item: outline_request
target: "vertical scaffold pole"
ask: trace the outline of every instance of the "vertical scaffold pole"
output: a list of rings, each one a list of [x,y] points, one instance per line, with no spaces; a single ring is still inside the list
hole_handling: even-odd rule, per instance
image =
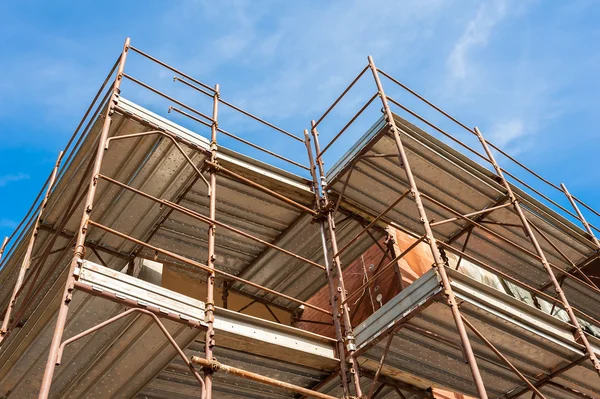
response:
[[[30,268],[32,252],[37,238],[42,216],[55,183],[58,172],[63,156],[63,152],[61,151],[58,157],[49,180],[45,195],[43,199],[36,219],[33,228],[32,234],[29,241],[17,278],[5,315],[2,325],[0,328],[0,344],[4,339],[8,331],[8,326],[16,301],[17,295],[21,288],[25,275]]]
[[[442,258],[435,238],[415,180],[397,127],[381,82],[378,71],[371,56],[367,58],[374,78],[383,107],[384,116],[392,134],[397,148],[400,165],[404,170],[427,238],[434,260],[434,267],[437,271],[442,281],[443,289],[460,337],[465,358],[470,368],[473,379],[480,399],[486,399],[488,398],[485,388],[466,329],[461,316],[460,310],[447,275],[444,262]]]
[[[210,223],[208,227],[208,242],[207,265],[212,271],[207,275],[207,284],[206,315],[207,329],[205,339],[205,359],[209,362],[213,360],[213,349],[215,345],[214,332],[214,310],[215,262],[215,243],[216,227],[214,223]],[[217,163],[217,154],[218,150],[217,141],[218,117],[219,91],[219,85],[216,84],[213,99],[213,110],[212,117],[210,151],[211,149],[211,162],[213,165]],[[217,180],[216,176],[217,172],[215,167],[210,167],[210,179],[209,218],[214,221],[216,218],[216,204]],[[212,380],[213,370],[209,368],[204,368],[205,381],[206,399],[212,399]]]
[[[343,339],[348,353],[347,362],[349,365],[348,372],[351,374],[356,396],[363,397],[360,381],[360,375],[358,363],[355,358],[356,346],[351,320],[349,307],[346,301],[347,293],[345,287],[339,250],[337,245],[336,230],[333,212],[333,208],[330,204],[327,193],[325,189],[327,183],[322,159],[319,154],[321,153],[315,121],[312,121],[312,125],[311,132],[313,136],[315,149],[317,155],[316,160],[316,164],[319,170],[321,185],[321,192],[319,200],[319,208],[322,213],[325,213],[325,218],[327,222],[327,231],[333,255],[332,259],[335,289],[332,305],[337,307],[343,321],[344,331]],[[323,242],[324,254],[327,257],[325,230],[325,221],[323,219],[321,229]],[[330,266],[326,266],[328,270]]]
[[[38,398],[47,399],[49,394],[59,349],[65,327],[75,279],[74,273],[78,263],[85,256],[85,242],[88,229],[88,224],[93,207],[98,181],[97,177],[101,168],[106,144],[114,111],[119,99],[121,82],[123,77],[125,63],[131,40],[127,37],[120,58],[116,77],[113,84],[111,97],[109,101],[100,135],[91,178],[88,189],[82,217],[77,237],[73,258],[71,262],[58,314],[55,328],[42,381]]]
[[[336,293],[336,284],[334,280],[334,271],[331,267],[327,245],[327,238],[325,230],[325,220],[321,217],[319,221],[319,225],[323,252],[324,256],[325,270],[328,283],[329,297],[332,310],[332,319],[336,336],[339,360],[340,358],[340,374],[343,392],[344,397],[350,396],[350,392],[348,382],[348,367],[346,362],[346,358],[338,299]],[[321,199],[316,167],[310,142],[310,137],[306,128],[304,132],[306,146],[308,154],[311,177],[312,177],[316,204],[317,208],[321,206]]]
[[[571,204],[573,208],[576,212],[580,221],[584,226],[586,230],[590,236],[595,245],[600,249],[600,243],[593,231],[591,227],[581,212],[577,204],[565,185],[561,182],[561,188]]]
[[[572,324],[576,331],[575,339],[583,344],[590,359],[597,373],[600,375],[600,364],[588,340],[583,331],[577,318],[568,301],[564,292],[535,236],[530,224],[525,215],[518,199],[514,194],[511,188],[488,145],[479,129],[475,126],[474,130],[477,136],[503,185],[507,191],[507,194],[534,248],[553,284],[556,292]]]
[[[9,240],[9,237],[5,237],[4,241],[3,242],[2,246],[0,246],[0,260],[1,260],[4,253],[6,247]]]

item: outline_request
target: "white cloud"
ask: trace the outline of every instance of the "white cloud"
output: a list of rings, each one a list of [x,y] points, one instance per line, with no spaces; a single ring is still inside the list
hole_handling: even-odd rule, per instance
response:
[[[409,63],[409,57],[422,50],[416,43],[429,34],[429,27],[436,24],[447,7],[443,0],[412,1],[403,3],[402,12],[398,12],[398,2],[386,0],[372,2],[355,1],[340,3],[326,3],[319,6],[318,10],[313,7],[283,8],[277,18],[256,9],[246,14],[246,19],[218,38],[215,42],[227,44],[219,47],[211,61],[217,65],[241,48],[239,56],[246,63],[264,66],[270,73],[265,76],[255,72],[260,78],[249,82],[243,87],[233,89],[228,84],[222,84],[223,90],[231,92],[254,111],[266,117],[280,117],[284,115],[315,115],[326,107],[343,89],[366,62],[366,57],[371,53],[377,62],[398,69]]]
[[[9,174],[0,176],[0,187],[3,187],[13,182],[21,181],[22,180],[26,180],[30,178],[31,177],[27,174],[23,173],[20,173],[16,174]]]
[[[556,117],[560,111],[557,107],[557,98],[553,95],[561,81],[548,73],[551,64],[545,64],[532,57],[536,49],[532,48],[527,16],[536,1],[491,0],[479,2],[447,53],[446,62],[446,73],[442,87],[444,100],[468,116],[472,124],[482,126],[482,132],[487,139],[513,155],[520,154],[530,147],[537,133],[548,126],[548,122]],[[510,42],[510,48],[498,49]]]
[[[493,143],[502,149],[506,150],[515,155],[523,150],[523,139],[527,132],[524,123],[522,119],[513,119],[511,120],[503,121],[492,125],[488,132],[482,132],[486,139]]]
[[[450,73],[454,78],[463,79],[467,78],[472,62],[469,58],[470,52],[477,47],[484,47],[487,45],[494,28],[506,15],[506,0],[496,0],[481,4],[476,15],[468,24],[466,29],[451,51],[447,61],[449,67]]]
[[[529,29],[542,31],[536,24],[537,12],[531,12],[532,0],[471,0],[467,2],[440,0],[404,1],[400,6],[396,0],[328,2],[299,2],[224,0],[220,2],[192,1],[172,3],[163,12],[155,14],[151,26],[146,19],[132,20],[126,31],[114,31],[91,38],[62,38],[59,34],[37,31],[34,26],[18,26],[44,46],[27,50],[19,58],[0,66],[4,76],[28,75],[31,83],[25,87],[7,78],[0,82],[0,114],[10,115],[16,109],[34,108],[45,121],[56,114],[52,128],[65,133],[72,127],[96,89],[120,45],[120,40],[108,39],[128,33],[136,46],[209,84],[220,83],[223,97],[268,120],[298,134],[331,103],[366,62],[366,55],[373,54],[377,65],[470,125],[479,125],[491,140],[509,147],[545,128],[550,115],[557,115],[556,89],[573,68],[582,68],[581,57],[558,57],[554,49],[544,61],[538,55],[535,39],[529,44]],[[153,77],[164,80],[156,87],[204,111],[197,93],[172,82],[172,72],[151,76],[151,70],[139,78]],[[364,99],[351,93],[336,110],[342,126],[372,92]],[[223,128],[238,134],[236,120],[223,118]],[[552,30],[564,42],[579,42],[561,30]],[[167,110],[163,102],[153,104],[150,95],[143,98],[159,112]],[[139,57],[131,55],[127,65],[128,70],[140,64]],[[554,64],[568,62],[568,70],[549,70]],[[556,43],[548,35],[543,35],[543,43]],[[374,90],[371,77],[367,74],[368,90]],[[138,94],[128,87],[123,96]],[[387,92],[403,103],[407,98]],[[587,69],[597,70],[597,61]],[[262,134],[250,139],[262,140]],[[574,12],[571,4],[564,9]]]

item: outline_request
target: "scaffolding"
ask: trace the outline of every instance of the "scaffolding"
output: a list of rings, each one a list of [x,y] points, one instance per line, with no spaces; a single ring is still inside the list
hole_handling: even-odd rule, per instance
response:
[[[539,389],[563,372],[581,363],[583,358],[588,359],[596,373],[600,375],[600,364],[597,357],[598,350],[593,348],[581,325],[579,317],[596,325],[598,321],[588,314],[570,305],[562,286],[566,279],[571,279],[598,294],[598,286],[582,270],[597,259],[599,246],[593,230],[600,231],[595,226],[589,224],[579,209],[578,203],[597,216],[596,211],[569,193],[564,184],[558,186],[543,178],[499,148],[485,139],[478,128],[470,128],[445,112],[405,85],[375,66],[373,59],[369,56],[369,63],[316,122],[312,121],[311,131],[315,142],[316,159],[319,166],[323,193],[331,191],[334,184],[327,183],[321,159],[324,154],[371,104],[377,97],[381,100],[384,121],[382,129],[392,138],[397,154],[383,153],[367,154],[368,146],[363,147],[363,152],[355,155],[353,161],[339,174],[346,177],[336,202],[330,208],[332,213],[344,202],[344,195],[354,169],[360,161],[365,161],[369,158],[384,159],[396,158],[400,168],[405,175],[408,189],[400,195],[380,213],[371,215],[373,222],[380,220],[402,201],[410,196],[414,201],[423,230],[417,233],[415,242],[383,268],[389,267],[403,257],[423,241],[429,246],[434,260],[432,267],[440,276],[446,303],[450,308],[457,329],[464,358],[470,369],[473,381],[480,399],[488,396],[467,331],[469,329],[511,370],[522,380],[525,388],[507,397],[517,397],[530,390],[534,397],[546,398]],[[449,263],[444,251],[452,252],[459,256],[459,261],[466,258],[479,266],[551,302],[553,307],[561,307],[566,313],[573,331],[574,339],[585,347],[585,355],[564,366],[557,365],[552,372],[537,381],[528,379],[462,314],[446,271]],[[421,193],[411,167],[401,135],[406,127],[398,127],[390,103],[491,165],[499,183],[505,190],[497,202],[469,213],[461,212],[431,196]],[[525,215],[522,201],[531,202],[527,193],[518,196],[504,175],[509,176],[524,187],[581,223],[587,233],[586,239],[590,242],[593,253],[578,264],[572,260],[534,224]],[[467,254],[470,236],[475,228],[479,229],[508,245],[532,257],[542,265],[550,280],[537,289],[483,262],[475,256]],[[350,120],[321,151],[319,144],[317,127],[368,70],[372,73],[377,90]],[[476,137],[484,150],[483,155],[385,93],[380,76],[384,77]],[[500,167],[495,158],[492,148],[540,181],[564,194],[574,209],[573,213],[508,171]],[[534,251],[527,249],[484,225],[492,213],[505,208],[513,209],[520,223],[490,222],[496,225],[519,228],[530,241]],[[462,220],[467,224],[446,242],[435,239],[433,227]],[[567,270],[549,262],[535,232],[555,250],[571,268]],[[424,205],[425,201],[450,213],[451,217],[438,221],[431,221]],[[389,330],[390,337],[384,350],[376,374],[376,378],[385,360],[392,337],[401,325]],[[461,236],[467,234],[460,250],[451,245]],[[393,219],[386,222],[400,230],[406,230],[406,226],[396,224]],[[556,298],[544,292],[549,286],[555,290]],[[338,256],[346,247],[332,255]],[[367,281],[361,288],[371,283]]]
[[[586,220],[579,206],[599,217],[598,212],[568,192],[566,186],[551,183],[485,139],[479,129],[468,127],[374,65],[373,58],[328,109],[300,137],[270,123],[221,98],[219,85],[210,86],[132,46],[127,38],[122,51],[55,166],[38,198],[16,231],[20,236],[5,239],[0,256],[9,242],[28,242],[23,255],[15,254],[16,244],[8,249],[3,266],[12,258],[22,259],[3,320],[0,343],[7,340],[52,274],[42,272],[44,261],[54,254],[65,256],[73,246],[75,250],[68,268],[38,398],[49,398],[56,369],[66,346],[136,313],[150,317],[196,380],[201,398],[213,398],[213,374],[223,372],[308,397],[329,399],[335,396],[321,392],[322,384],[308,388],[221,363],[213,355],[220,342],[215,326],[215,281],[223,282],[223,302],[226,309],[228,292],[237,292],[263,304],[271,314],[276,301],[256,295],[258,291],[331,317],[335,332],[336,373],[343,398],[375,398],[388,385],[402,398],[401,383],[390,382],[382,373],[395,335],[403,329],[419,331],[409,320],[430,302],[422,303],[408,315],[382,328],[371,341],[357,340],[355,328],[365,332],[365,327],[352,325],[351,300],[392,267],[399,273],[398,262],[418,246],[427,244],[433,259],[432,269],[442,289],[434,294],[449,310],[460,340],[458,348],[469,369],[475,394],[482,399],[490,397],[477,360],[482,358],[473,348],[474,337],[497,357],[502,367],[514,373],[522,384],[503,393],[508,397],[519,397],[530,391],[534,397],[547,398],[541,389],[549,384],[573,395],[574,389],[552,382],[563,373],[587,361],[600,376],[596,338],[582,327],[582,321],[598,327],[597,316],[571,305],[563,286],[567,281],[598,295],[600,288],[584,271],[600,256],[600,244],[593,231],[600,231]],[[574,342],[582,354],[567,364],[557,364],[542,376],[525,375],[461,310],[461,299],[457,298],[453,281],[461,280],[449,266],[447,251],[462,261],[468,261],[552,304],[552,315],[561,309],[567,316]],[[393,105],[490,165],[500,196],[491,204],[466,211],[421,190],[406,145],[407,127],[392,110]],[[205,273],[206,296],[201,320],[166,311],[166,303],[151,305],[98,289],[98,281],[86,277],[99,269],[89,261],[92,254],[106,267],[101,252],[120,258],[128,264],[139,254],[152,254],[155,259],[175,261]],[[208,199],[207,214],[137,187],[103,171],[105,158],[118,143],[152,137],[171,143],[191,172],[190,183],[177,197],[182,200],[195,183],[204,187]],[[318,233],[322,262],[219,218],[217,207],[220,175],[258,191],[306,216]],[[293,259],[320,273],[327,285],[331,307],[326,309],[218,266],[216,243],[219,232],[248,240]],[[298,194],[267,187],[228,163],[217,141],[221,134],[309,174],[308,191]],[[138,238],[94,217],[99,183],[159,205],[162,215],[146,237]],[[102,122],[94,152],[70,198],[61,222],[50,230],[50,241],[34,260],[33,250],[39,230],[46,228],[43,215],[49,198],[98,120]],[[206,146],[131,112],[122,96],[121,85],[126,80],[170,103],[169,110],[210,130],[210,140]],[[355,245],[360,241],[379,245],[378,237],[390,236],[381,226],[390,226],[414,237],[414,243],[395,254],[393,246],[379,247],[387,261],[353,293],[346,292],[342,255],[363,250]],[[382,138],[392,140],[394,152],[373,152],[373,145],[366,145],[348,157],[346,164],[327,171],[322,157],[375,101],[381,101],[382,118],[372,142]],[[219,107],[226,107],[267,127],[307,151],[307,166],[220,128]],[[212,102],[212,113],[204,113],[125,72],[126,61],[131,51],[175,74],[174,82],[201,94]],[[404,187],[395,191],[394,200],[379,204],[380,211],[349,196],[360,164],[374,160],[389,163],[395,172],[387,177]],[[181,215],[206,228],[206,262],[149,242],[172,214]],[[536,287],[487,261],[479,249],[469,247],[477,231],[540,265],[548,280]],[[64,340],[64,330],[75,290],[126,306],[127,310]],[[371,73],[376,91],[332,139],[321,149],[318,127],[361,79]],[[573,260],[563,246],[544,233],[544,227],[532,222],[532,209],[538,216],[558,210],[564,216],[580,222],[586,231],[579,233],[590,253],[584,260]],[[482,154],[385,93],[382,76],[473,135],[484,149]],[[188,357],[161,320],[165,319],[199,330],[205,335],[203,355]],[[564,196],[572,206],[572,212],[498,164],[494,151]],[[130,243],[132,249],[126,255],[88,237],[93,230]],[[79,227],[62,248],[52,249],[69,218],[78,210],[82,210]],[[375,372],[361,369],[359,357],[380,343],[386,341]],[[351,236],[339,239],[336,218],[342,211],[361,226]],[[144,126],[145,130],[112,135],[117,114]],[[415,223],[405,223],[390,214],[408,214],[415,215]],[[440,240],[440,230],[452,225],[457,228]],[[537,205],[532,195],[549,203],[554,210]],[[430,397],[431,393],[408,386],[421,397]],[[430,215],[432,209],[446,217],[435,221]],[[507,220],[493,221],[490,217],[499,213]],[[409,295],[400,278],[400,295]],[[407,202],[412,202],[412,211],[404,211]],[[433,336],[431,331],[420,330],[418,334]],[[507,178],[528,190],[517,189]],[[523,245],[522,240],[529,240],[531,250]],[[546,254],[552,249],[552,263]],[[240,287],[251,287],[253,294]],[[552,288],[556,296],[545,291]]]

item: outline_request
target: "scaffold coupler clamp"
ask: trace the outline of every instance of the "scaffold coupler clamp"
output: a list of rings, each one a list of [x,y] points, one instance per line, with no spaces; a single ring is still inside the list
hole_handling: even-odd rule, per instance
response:
[[[350,352],[356,351],[357,347],[356,349],[355,339],[353,335],[349,334],[345,336],[346,349]]]
[[[221,169],[221,165],[220,165],[218,160],[216,159],[212,160],[212,157],[208,163],[205,159],[205,163],[209,169],[213,169],[215,172],[219,172]]]
[[[320,198],[316,213],[313,218],[314,220],[319,221],[327,218],[328,213],[335,209],[335,203],[324,198]]]
[[[392,245],[396,244],[396,239],[393,233],[390,229],[386,228],[386,235],[384,243],[387,245]]]
[[[444,262],[444,266],[449,267],[450,267],[449,260],[449,259],[445,250],[443,249],[445,248],[438,247],[439,252],[443,262]]]
[[[218,371],[219,371],[221,365],[215,356],[214,356],[210,362],[210,365],[204,366],[202,367],[202,371],[206,373],[207,374],[213,374]]]

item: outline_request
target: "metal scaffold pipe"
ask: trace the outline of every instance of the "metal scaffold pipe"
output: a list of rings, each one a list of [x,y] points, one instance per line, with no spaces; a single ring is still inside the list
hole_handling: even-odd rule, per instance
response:
[[[220,371],[268,385],[280,388],[309,397],[320,399],[340,399],[329,395],[325,394],[275,379],[227,365],[222,364],[215,360],[209,361],[201,357],[193,356],[191,359],[192,363],[195,363],[201,366],[205,369],[210,369],[213,371]]]
[[[205,359],[210,363],[213,359],[213,349],[215,345],[214,318],[214,296],[215,274],[215,262],[216,258],[215,249],[216,224],[210,223],[208,227],[208,236],[207,240],[208,244],[207,265],[210,271],[207,277],[207,294],[205,314],[206,314],[207,329],[205,339]],[[219,94],[219,85],[217,84],[214,90],[210,148],[211,152],[210,158],[212,163],[217,163],[217,153],[218,149],[217,142],[218,116]],[[210,187],[209,210],[209,217],[212,221],[216,219],[217,172],[215,167],[210,167]],[[209,368],[204,368],[205,381],[206,399],[212,399],[212,387],[213,383],[212,378],[213,371]]]
[[[64,289],[54,331],[38,397],[40,399],[48,399],[61,339],[65,329],[69,305],[72,298],[73,284],[75,280],[74,273],[78,261],[84,257],[86,234],[88,230],[88,223],[93,208],[98,182],[96,176],[100,173],[107,138],[109,133],[114,108],[118,102],[127,54],[130,46],[130,39],[127,38],[120,56],[117,74],[113,84],[111,97],[109,101],[100,135],[91,178],[89,184],[83,213],[77,236],[74,255],[69,268],[67,280]]]
[[[55,183],[62,159],[64,153],[61,151],[54,166],[47,188],[45,195],[43,199],[36,219],[34,224],[33,229],[17,278],[2,324],[0,328],[0,344],[4,339],[8,330],[8,326],[12,313],[16,304],[17,295],[21,290],[25,276],[25,275],[30,268],[33,249],[37,238],[42,216]],[[0,253],[0,258],[7,241],[7,238],[5,240]]]
[[[574,198],[567,189],[567,187],[561,182],[561,188],[571,204],[573,208],[577,214],[578,218],[584,226],[586,230],[590,236],[595,245],[600,249],[600,241],[598,240],[586,219],[581,212]]]
[[[545,270],[548,275],[563,306],[563,307],[576,331],[575,339],[582,343],[595,370],[600,376],[600,363],[575,314],[571,307],[564,291],[554,273],[550,264],[547,259],[521,206],[519,200],[513,192],[511,187],[504,175],[486,141],[478,128],[476,126],[474,129],[480,142],[491,162],[502,184],[506,190],[512,204],[525,230],[526,235],[530,240]]]
[[[199,383],[202,399],[218,398],[221,383],[217,371],[267,385],[261,392],[285,390],[304,397],[331,399],[332,380],[343,399],[372,399],[394,388],[404,398],[389,359],[397,354],[398,332],[402,327],[446,345],[464,363],[451,379],[467,377],[471,394],[479,399],[489,398],[481,372],[488,381],[489,366],[513,371],[520,379],[506,391],[490,384],[487,389],[510,399],[531,391],[542,399],[541,387],[548,384],[568,390],[551,379],[589,359],[600,376],[600,364],[592,335],[581,328],[600,321],[570,305],[563,289],[566,277],[598,294],[600,289],[583,269],[600,256],[600,242],[593,233],[596,228],[583,207],[599,214],[570,194],[565,185],[554,186],[486,140],[477,127],[471,129],[375,66],[373,57],[332,105],[298,137],[222,99],[219,85],[210,87],[132,46],[128,37],[116,62],[68,144],[69,151],[62,152],[35,202],[13,234],[0,242],[0,268],[9,265],[14,289],[7,292],[0,328],[0,345],[21,348],[23,337],[34,337],[25,344],[49,349],[37,399],[45,399],[66,393],[63,374],[79,373],[78,369],[59,370],[64,348],[136,313],[152,318]],[[496,335],[486,333],[486,320],[469,317],[472,302],[459,291],[460,276],[450,268],[447,252],[458,257],[455,271],[464,260],[547,301],[570,317],[564,326],[578,355],[540,372],[511,362],[516,354],[503,355]],[[270,307],[290,313],[293,327],[299,322],[319,324],[328,331],[307,329],[320,342],[281,344],[280,338],[301,332],[278,326],[274,334],[252,342],[230,336],[237,325],[221,333],[221,310],[215,306],[215,284],[223,282],[223,307],[242,311],[259,302],[279,324],[286,324]],[[196,277],[196,290],[206,290],[206,299],[188,313],[166,305],[177,295],[187,297],[181,289],[164,284],[160,299],[145,301],[153,290],[144,284],[124,292],[87,276],[93,266],[116,272],[128,282],[143,280],[137,261],[149,259]],[[371,289],[385,279],[395,289],[390,270],[393,266],[403,290],[400,259],[407,262],[409,253],[430,264],[433,289],[398,318],[394,307],[384,322],[371,323],[377,310]],[[269,357],[300,366],[321,367],[331,376],[308,388],[284,381],[217,361],[219,351],[228,349]],[[212,115],[205,114],[126,73],[125,64],[131,51],[178,74],[174,79],[212,99]],[[219,107],[223,126],[228,108],[306,145],[309,167],[219,128]],[[386,94],[382,82],[387,78],[477,137],[485,150],[474,150]],[[324,130],[322,122],[369,70],[378,89],[349,121],[321,147],[317,126]],[[126,79],[180,107],[171,109],[210,129],[210,141],[120,96],[122,83]],[[324,156],[379,97],[383,119],[332,170],[325,169]],[[457,156],[392,112],[398,107],[494,166],[492,172]],[[569,211],[498,165],[496,150],[566,196],[574,212]],[[80,332],[80,295],[112,301],[125,311]],[[311,173],[310,180],[225,149],[221,134]],[[412,326],[409,320],[431,304],[445,308],[438,320],[453,318],[458,338]],[[438,173],[453,176],[457,192],[470,182],[455,170],[478,177],[482,187],[471,186],[476,200],[497,201],[483,209],[442,188]],[[517,188],[521,184],[579,221],[585,229],[569,235],[574,241],[561,241],[558,236],[569,224],[558,214]],[[205,345],[186,357],[184,336],[172,335],[161,320],[197,329]],[[499,242],[524,254],[522,266],[541,273],[543,278],[530,280],[500,263],[509,253]],[[36,305],[47,292],[53,293],[54,309],[43,309],[46,341],[39,334]],[[258,270],[273,252],[293,259],[280,269]],[[73,346],[65,354],[64,365],[87,367]],[[295,264],[302,262],[320,279],[296,279]],[[296,305],[319,312],[323,319],[311,320],[292,308]],[[350,278],[351,270],[361,259],[363,252],[361,280]],[[266,346],[257,352],[245,350],[278,339],[281,350]],[[12,356],[6,367],[18,367],[25,355]],[[305,343],[314,348],[300,353],[286,350]],[[413,252],[427,245],[432,256],[421,257]],[[484,264],[488,242],[498,249]],[[413,282],[429,282],[416,269]],[[303,237],[318,250],[297,244]],[[198,201],[199,182],[208,193]],[[363,312],[370,295],[373,313]],[[456,170],[436,162],[443,156]],[[239,297],[249,298],[243,308],[236,305]],[[317,306],[323,292],[328,295],[322,308]],[[433,151],[424,155],[419,150],[423,144]],[[300,235],[299,229],[319,229]],[[474,299],[487,300],[487,291]],[[139,124],[150,131],[132,130]],[[420,173],[438,165],[432,174]],[[448,381],[449,389],[463,389]],[[502,217],[489,214],[504,209]],[[504,365],[487,355],[491,351]],[[550,262],[560,256],[566,263]],[[377,246],[384,254],[378,262]],[[373,355],[385,345],[383,355]],[[104,356],[104,347],[93,356]],[[364,263],[371,258],[370,272]],[[155,344],[135,343],[146,348]],[[430,379],[425,373],[414,377]],[[552,286],[557,294],[544,290]]]
[[[9,237],[5,237],[5,238],[1,247],[0,248],[0,260],[1,260],[6,247],[9,240]]]
[[[398,157],[401,168],[403,168],[415,202],[434,260],[434,266],[441,278],[444,291],[454,319],[460,337],[465,358],[469,366],[480,399],[488,399],[483,380],[474,355],[461,315],[457,301],[454,294],[448,277],[446,273],[444,262],[442,258],[435,238],[415,180],[397,127],[385,93],[379,77],[378,71],[371,56],[369,56],[368,61],[382,102],[385,118],[392,134],[398,151]]]
[[[345,347],[344,348],[340,314],[340,305],[335,294],[336,290],[333,275],[332,277],[333,270],[330,265],[324,221],[319,221],[319,229],[321,240],[321,244],[324,256],[325,267],[325,271],[327,279],[328,292],[332,310],[332,319],[334,328],[337,347],[340,360],[340,374],[343,392],[346,396],[350,395],[347,371]],[[319,186],[316,171],[316,166],[310,142],[310,137],[307,130],[304,130],[305,140],[305,144],[308,154],[310,169],[313,185],[313,189],[315,196],[315,204],[318,208],[320,201]]]
[[[360,374],[359,365],[355,357],[356,347],[350,313],[350,309],[347,303],[347,294],[344,281],[341,259],[339,255],[340,251],[337,243],[336,230],[333,209],[329,204],[329,199],[325,188],[327,185],[323,160],[319,154],[322,154],[318,138],[318,132],[315,126],[315,121],[311,121],[311,133],[314,139],[314,148],[317,155],[316,162],[320,176],[321,190],[319,193],[319,186],[315,187],[315,191],[320,214],[321,233],[323,245],[323,251],[325,257],[331,256],[331,261],[333,266],[328,277],[332,279],[332,283],[335,288],[334,295],[331,299],[332,306],[338,306],[344,329],[343,340],[347,352],[348,372],[351,374],[356,396],[359,397],[363,396],[360,380]],[[332,255],[328,255],[327,246],[327,238],[329,238]],[[316,168],[314,174],[313,181],[319,181],[316,177]],[[345,363],[341,367],[346,367]]]

